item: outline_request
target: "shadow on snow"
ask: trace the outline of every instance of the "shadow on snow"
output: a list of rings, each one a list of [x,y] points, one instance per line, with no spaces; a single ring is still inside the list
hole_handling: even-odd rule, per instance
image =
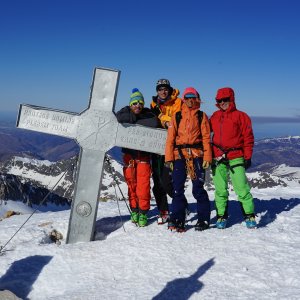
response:
[[[282,199],[260,200],[254,197],[255,213],[260,215],[260,220],[257,227],[264,227],[276,220],[277,215],[278,215],[284,211],[289,211],[300,204],[300,198]],[[119,229],[124,224],[130,220],[130,214],[119,216],[107,217],[97,220],[95,230],[95,240],[104,240],[111,233]],[[228,209],[229,218],[228,219],[227,228],[240,223],[243,221],[243,216],[241,206],[239,200],[229,200]],[[188,217],[188,222],[187,229],[192,228],[191,223],[197,221],[196,207],[196,203],[189,203],[190,217]],[[151,204],[150,210],[148,213],[148,224],[156,223],[158,211],[155,204]],[[211,224],[216,223],[216,217],[211,218]],[[211,210],[214,211],[214,202],[211,200]]]
[[[285,211],[290,211],[295,207],[300,204],[300,198],[284,199],[281,198],[279,199],[261,200],[254,197],[255,213],[260,216],[260,220],[257,227],[264,227],[276,220],[277,215]],[[228,219],[227,228],[244,221],[240,202],[237,200],[229,200],[228,205],[228,215],[229,215]],[[192,212],[196,212],[196,203],[190,204],[190,209]],[[211,218],[211,224],[214,224],[216,221],[216,217]],[[211,201],[211,210],[215,209],[214,206],[214,202]],[[196,215],[190,220],[192,221],[198,218]]]
[[[101,218],[96,221],[95,228],[95,240],[105,240],[108,235],[122,227],[126,222],[130,221],[130,216],[128,211],[128,214],[124,215],[120,215],[112,217],[107,217]],[[152,224],[152,223],[157,221],[157,218],[158,212],[155,204],[151,204],[150,210],[149,211],[147,215],[148,217],[148,225]]]
[[[259,227],[264,227],[276,220],[277,215],[285,211],[289,211],[293,209],[295,207],[300,204],[300,199],[298,198],[286,199],[281,199],[261,200],[254,198],[254,202],[255,206],[256,214],[261,214],[261,218],[259,223]]]
[[[12,292],[19,297],[26,300],[32,288],[32,286],[38,277],[45,265],[49,263],[53,256],[44,256],[36,255],[34,256],[30,256],[26,258],[13,262],[9,269],[6,272],[0,279],[0,290],[8,290]]]
[[[198,268],[196,272],[189,277],[183,278],[175,279],[167,283],[164,289],[151,300],[168,300],[170,299],[185,300],[189,299],[193,294],[199,292],[203,288],[204,284],[200,281],[198,279],[208,271],[214,264],[214,257]]]

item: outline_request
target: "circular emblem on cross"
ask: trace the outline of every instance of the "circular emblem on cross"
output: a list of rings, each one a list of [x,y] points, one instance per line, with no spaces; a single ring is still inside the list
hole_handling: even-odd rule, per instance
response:
[[[77,204],[76,209],[77,214],[83,217],[87,217],[91,214],[92,210],[92,209],[91,205],[87,202],[85,201],[81,201],[81,202]]]

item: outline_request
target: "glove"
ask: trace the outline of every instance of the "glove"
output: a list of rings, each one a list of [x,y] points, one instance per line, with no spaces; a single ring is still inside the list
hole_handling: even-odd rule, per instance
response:
[[[251,167],[251,159],[245,159],[244,161],[244,165],[246,170]]]
[[[210,163],[211,162],[205,161],[203,161],[202,167],[204,168],[202,169],[207,169],[209,167]]]
[[[166,122],[165,122],[163,127],[167,129],[169,128],[170,124],[170,122],[168,121]]]
[[[173,198],[173,192],[172,177],[172,173],[173,167],[172,169],[164,165],[161,176],[161,184],[165,192],[172,198]],[[170,162],[171,164],[169,165],[173,166],[173,164],[174,163]]]
[[[173,161],[167,161],[169,162],[165,162],[164,165],[164,166],[172,171],[173,171]]]
[[[162,112],[158,105],[156,105],[152,108],[152,112],[158,117]]]

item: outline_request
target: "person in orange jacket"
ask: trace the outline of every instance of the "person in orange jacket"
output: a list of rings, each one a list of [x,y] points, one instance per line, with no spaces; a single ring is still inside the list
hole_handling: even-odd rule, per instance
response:
[[[198,220],[194,229],[201,231],[209,228],[210,220],[210,204],[207,192],[204,188],[205,176],[205,171],[211,163],[212,159],[212,154],[210,142],[210,127],[207,115],[199,110],[201,101],[200,96],[196,89],[190,87],[185,89],[183,96],[183,104],[180,112],[173,115],[168,131],[165,152],[165,165],[169,167],[173,167],[172,177],[173,183],[173,194],[171,216],[168,226],[170,230],[185,231],[185,205],[186,201],[185,192],[185,182],[188,174],[191,179],[193,186],[192,192],[194,197],[197,201],[197,208]]]
[[[158,225],[166,223],[169,219],[169,208],[167,196],[168,195],[172,197],[173,190],[172,181],[169,168],[168,170],[164,165],[165,159],[164,155],[152,154],[152,164],[153,192],[159,213],[157,220]],[[171,121],[171,117],[178,111],[180,111],[182,102],[179,96],[179,90],[175,88],[171,87],[170,83],[168,79],[158,79],[156,86],[157,95],[153,97],[150,106],[151,110],[158,118],[160,122],[158,127],[167,129]]]
[[[141,228],[147,225],[147,213],[150,208],[150,201],[151,197],[150,190],[151,164],[150,165],[151,158],[151,154],[143,151],[122,148],[124,165],[123,169],[124,177],[128,186],[128,194],[131,211],[131,221],[138,224]],[[158,125],[158,118],[152,113],[150,109],[144,107],[144,98],[141,92],[136,88],[132,90],[132,94],[130,98],[129,106],[126,106],[116,113],[116,115],[118,122],[123,123],[137,124],[156,128]]]

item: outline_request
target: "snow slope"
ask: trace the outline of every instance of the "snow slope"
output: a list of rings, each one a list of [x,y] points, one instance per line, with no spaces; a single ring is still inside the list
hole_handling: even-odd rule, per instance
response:
[[[299,299],[300,293],[300,200],[299,169],[280,164],[274,172],[282,178],[289,185],[262,189],[252,188],[259,225],[258,230],[249,230],[243,225],[240,206],[231,187],[230,194],[228,229],[219,230],[214,227],[216,211],[211,200],[212,213],[211,228],[203,232],[194,232],[196,205],[192,196],[192,185],[188,182],[186,194],[190,204],[191,213],[188,219],[187,232],[181,234],[168,231],[166,225],[157,226],[156,221],[157,209],[152,198],[148,226],[140,229],[130,222],[127,207],[123,201],[111,200],[99,203],[96,227],[96,241],[88,243],[65,244],[70,211],[37,212],[31,216],[31,210],[20,202],[10,201],[0,201],[0,219],[9,209],[23,213],[0,221],[0,245],[4,246],[23,224],[30,217],[24,226],[0,253],[0,291],[6,289],[13,292],[22,299],[42,300],[131,299],[249,299]],[[103,199],[109,199],[104,195],[114,195],[114,188],[110,174],[104,173],[103,184],[108,188],[102,193]],[[64,235],[61,245],[53,244],[48,235],[54,228]],[[247,174],[250,180],[261,178],[257,171]],[[111,161],[115,170],[121,173],[121,167],[117,162]],[[123,181],[121,188],[126,197],[126,186]],[[213,191],[209,191],[210,200],[214,199]],[[122,197],[116,188],[117,196]]]
[[[123,201],[119,202],[124,228],[123,228],[118,209],[117,201],[99,202],[96,241],[87,243],[65,244],[65,238],[60,246],[51,242],[48,235],[52,229],[56,229],[66,236],[70,211],[35,213],[6,247],[0,257],[0,289],[8,289],[23,299],[59,300],[94,299],[236,299],[299,299],[300,293],[300,198],[287,199],[275,197],[276,191],[270,191],[267,196],[255,200],[259,226],[257,230],[249,230],[243,224],[238,201],[230,201],[229,213],[230,213],[229,227],[224,230],[214,229],[215,217],[215,210],[212,202],[212,221],[211,228],[203,232],[194,231],[196,205],[192,199],[189,185],[187,194],[192,212],[189,217],[187,232],[179,234],[168,231],[166,225],[158,226],[155,221],[157,212],[153,200],[149,214],[149,226],[142,228],[137,227],[129,221],[129,214]],[[0,243],[2,247],[28,218],[29,214],[13,216],[0,222]],[[6,206],[3,201],[0,207],[0,217],[4,210],[9,208],[12,203],[8,201]]]

